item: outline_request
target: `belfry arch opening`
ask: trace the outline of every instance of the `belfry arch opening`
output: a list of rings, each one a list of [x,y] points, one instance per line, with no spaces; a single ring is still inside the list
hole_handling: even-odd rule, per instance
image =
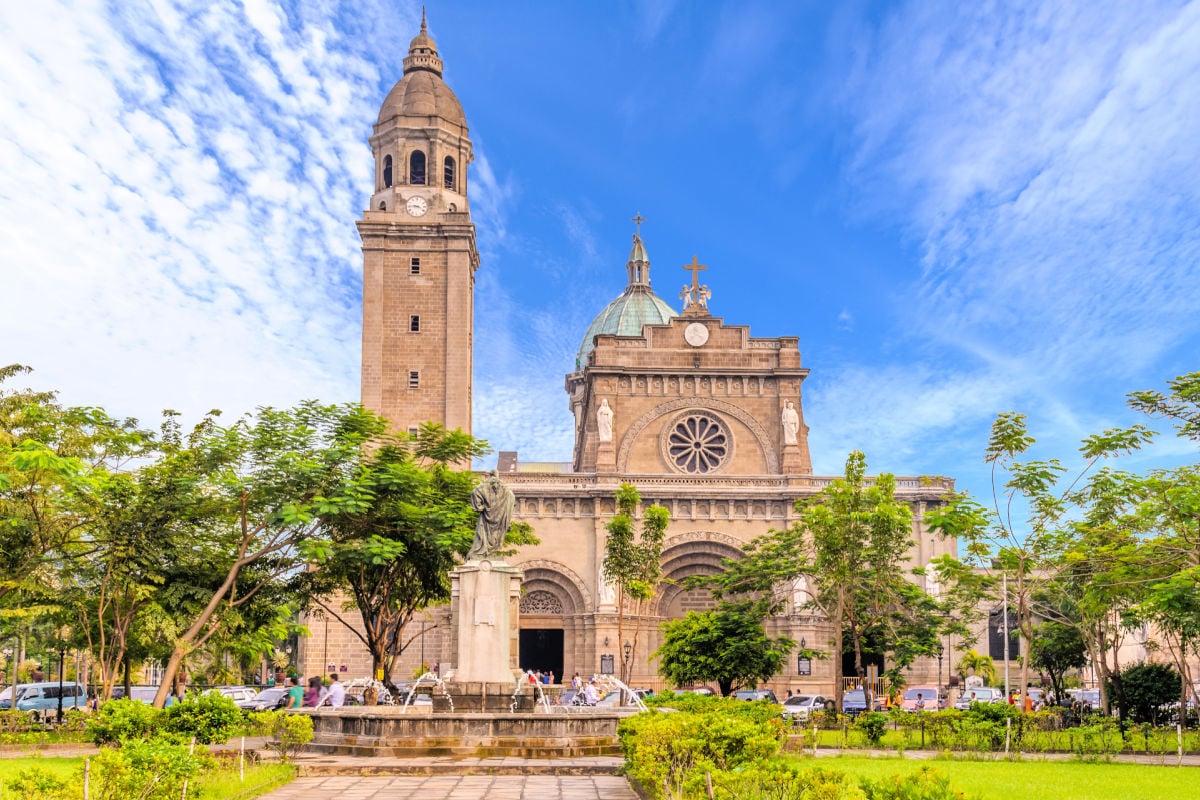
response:
[[[444,188],[451,190],[456,190],[456,163],[453,157],[447,156],[444,160],[443,170]]]
[[[390,188],[393,184],[393,160],[391,155],[386,155],[383,164],[383,183],[385,188]]]
[[[426,181],[426,157],[423,151],[419,150],[414,150],[410,156],[409,171],[409,183],[412,185],[425,185]]]

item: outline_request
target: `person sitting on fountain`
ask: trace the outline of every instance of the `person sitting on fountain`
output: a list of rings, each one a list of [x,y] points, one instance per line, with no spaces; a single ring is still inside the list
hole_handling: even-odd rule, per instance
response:
[[[595,678],[592,678],[584,689],[584,696],[586,705],[593,706],[597,705],[600,700],[599,694]]]

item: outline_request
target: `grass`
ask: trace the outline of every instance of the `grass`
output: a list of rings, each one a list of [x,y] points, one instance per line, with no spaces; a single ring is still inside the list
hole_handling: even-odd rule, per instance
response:
[[[292,780],[295,776],[295,768],[290,765],[267,763],[246,766],[244,782],[240,780],[236,764],[230,768],[208,772],[195,782],[188,795],[211,800],[248,800],[266,793]],[[24,758],[0,759],[0,800],[10,800],[12,794],[7,791],[7,782],[21,771],[36,767],[64,778],[79,778],[82,769],[84,758],[47,758]]]
[[[1131,764],[1029,761],[908,760],[895,758],[874,758],[841,756],[807,760],[812,763],[844,771],[856,777],[878,778],[915,771],[922,766],[932,766],[950,779],[953,788],[979,800],[1011,800],[1015,797],[1044,797],[1059,800],[1153,800],[1194,796],[1198,775],[1196,768],[1155,766]]]

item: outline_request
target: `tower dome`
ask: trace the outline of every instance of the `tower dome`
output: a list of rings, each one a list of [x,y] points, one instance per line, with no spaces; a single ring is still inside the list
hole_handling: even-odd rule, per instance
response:
[[[627,262],[628,284],[623,293],[607,305],[593,320],[586,331],[577,355],[576,368],[581,370],[586,364],[588,356],[594,348],[594,337],[600,334],[611,334],[633,336],[641,335],[643,326],[649,324],[664,324],[678,314],[667,303],[652,292],[650,282],[650,262],[643,242],[639,234],[634,234],[630,256]]]
[[[397,116],[436,116],[466,128],[465,116],[460,101],[442,79],[443,62],[439,55],[436,44],[428,32],[424,11],[420,31],[411,41],[408,55],[403,61],[403,76],[393,87],[382,104],[378,120],[381,124]]]

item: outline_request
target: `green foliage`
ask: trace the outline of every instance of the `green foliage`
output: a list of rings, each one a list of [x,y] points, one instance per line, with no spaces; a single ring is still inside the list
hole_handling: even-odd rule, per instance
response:
[[[811,767],[794,760],[772,759],[732,771],[720,771],[712,773],[713,797],[722,800],[839,800],[862,800],[866,797],[859,783],[841,771],[820,767]],[[685,796],[700,798],[706,795],[694,792]]]
[[[1065,687],[1063,679],[1067,671],[1081,668],[1087,664],[1086,647],[1078,626],[1049,621],[1036,626],[1029,655],[1031,667],[1047,672],[1050,677],[1054,695],[1058,697],[1064,696]]]
[[[959,657],[957,668],[958,674],[964,679],[972,675],[976,675],[983,679],[985,685],[994,686],[998,681],[998,674],[994,661],[990,656],[981,654],[974,650],[968,650]]]
[[[192,694],[179,703],[165,709],[163,725],[165,730],[178,734],[185,740],[194,737],[197,743],[205,744],[222,743],[228,741],[244,723],[243,715],[233,700],[215,691],[202,694]]]
[[[718,684],[723,696],[743,686],[767,681],[782,669],[784,660],[795,644],[787,637],[770,638],[766,635],[761,621],[750,604],[724,604],[714,611],[688,612],[682,619],[662,623],[663,641],[654,655],[659,659],[659,672],[676,685],[713,682]]]
[[[866,800],[962,800],[967,796],[951,788],[949,778],[932,767],[923,766],[916,772],[901,776],[896,775],[873,781],[865,780],[862,784]]]
[[[860,714],[854,722],[854,728],[863,735],[869,745],[878,746],[882,740],[889,719],[886,713],[872,711]]]
[[[361,614],[365,626],[347,625],[371,652],[374,670],[383,669],[387,681],[399,657],[416,638],[405,631],[418,611],[450,600],[450,572],[471,547],[477,516],[469,501],[477,478],[465,467],[472,457],[487,452],[487,444],[458,431],[448,431],[438,424],[425,423],[415,437],[403,436],[384,440],[383,445],[364,455],[355,467],[350,482],[354,501],[320,510],[323,536],[305,541],[301,552],[321,569],[298,573],[292,587],[307,601],[320,605],[322,612],[341,622],[343,609],[324,604],[324,598],[340,590],[353,600],[346,605]],[[527,523],[513,523],[506,537],[506,545],[538,543]]]
[[[126,741],[121,748],[104,748],[91,762],[91,797],[97,800],[128,800],[133,797],[142,800],[172,800],[181,796],[184,782],[195,777],[203,770],[212,767],[212,761],[204,753],[189,753],[189,745],[173,743],[162,739],[153,738],[139,741]]]
[[[1122,710],[1136,722],[1143,723],[1156,723],[1161,719],[1160,706],[1179,701],[1181,693],[1181,680],[1178,672],[1168,665],[1157,663],[1142,663],[1124,669],[1120,675],[1123,686],[1123,700],[1126,705]]]
[[[80,792],[76,791],[69,780],[39,767],[32,767],[18,773],[8,784],[4,797],[10,797],[14,800],[63,800],[80,796]]]
[[[313,738],[314,734],[313,721],[309,715],[289,713],[282,711],[275,711],[271,723],[271,735],[275,738],[281,759],[284,763],[292,761]]]
[[[1168,382],[1171,391],[1166,394],[1156,391],[1147,391],[1135,392],[1128,395],[1130,406],[1147,414],[1165,417],[1175,422],[1180,435],[1195,440],[1200,440],[1200,372],[1193,372],[1175,378]]]
[[[120,743],[126,740],[146,738],[159,729],[164,712],[144,703],[128,698],[104,702],[89,719],[87,726],[87,736],[93,742],[99,745]]]
[[[635,524],[636,511],[641,498],[635,486],[622,482],[616,493],[616,513],[605,526],[607,533],[602,569],[606,580],[612,584],[617,594],[618,626],[618,641],[625,641],[624,627],[627,603],[632,603],[635,616],[644,613],[644,606],[653,596],[661,578],[661,557],[666,528],[669,522],[669,512],[663,507],[655,504],[643,509],[640,537]],[[635,626],[630,657],[624,661],[621,668],[623,680],[628,682],[635,662],[641,627]]]
[[[777,714],[770,720],[762,721],[752,707],[760,704],[726,701],[708,703],[710,710],[689,712],[641,714],[623,719],[617,728],[629,775],[654,798],[681,797],[686,786],[702,781],[705,772],[737,769],[778,754],[785,733]]]

